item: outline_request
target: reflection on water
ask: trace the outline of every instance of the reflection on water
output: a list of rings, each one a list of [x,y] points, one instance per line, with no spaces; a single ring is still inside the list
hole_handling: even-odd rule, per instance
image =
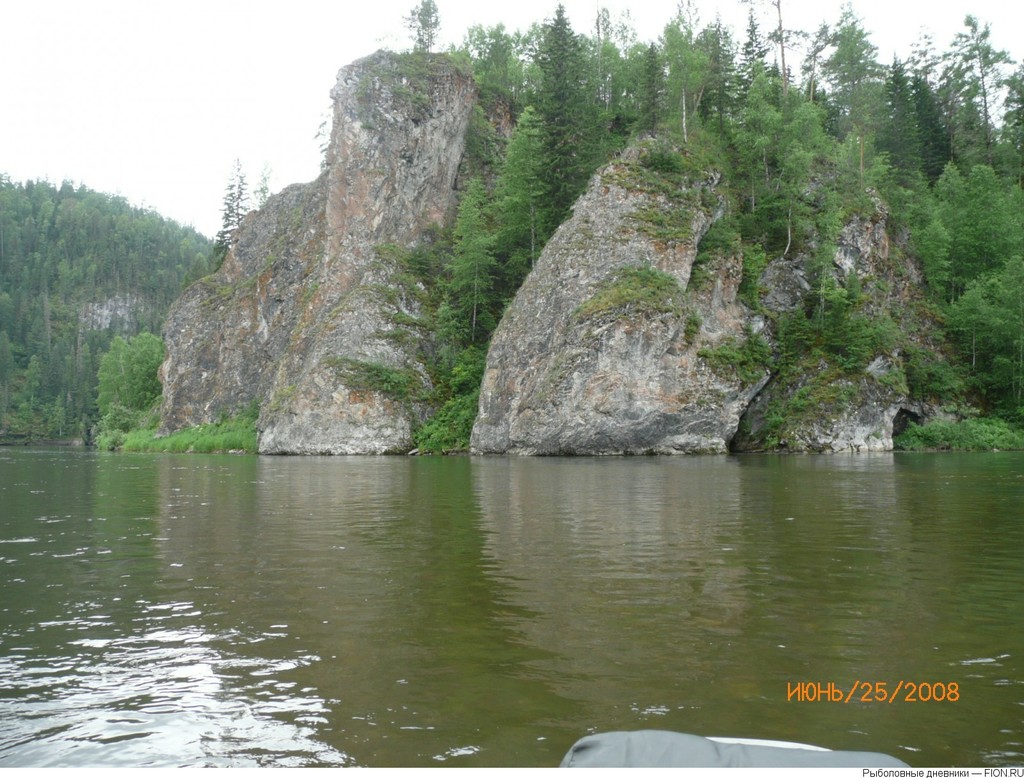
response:
[[[1018,764],[1024,752],[1022,656],[1024,458],[1020,455],[570,459],[174,457],[35,450],[0,452],[0,766],[84,765],[552,765],[586,731],[655,727],[700,733],[801,740],[835,748],[882,750],[919,765]],[[816,704],[787,700],[787,684],[808,681],[843,685],[900,681],[958,683],[957,702]]]

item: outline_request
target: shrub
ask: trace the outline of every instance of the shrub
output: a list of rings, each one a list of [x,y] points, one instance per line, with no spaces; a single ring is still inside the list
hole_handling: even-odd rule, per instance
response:
[[[599,287],[596,293],[576,310],[575,315],[579,318],[587,318],[615,311],[623,314],[645,312],[655,313],[678,312],[681,305],[682,287],[674,277],[662,271],[649,267],[630,267],[621,269]]]
[[[894,445],[897,450],[949,450],[972,451],[1001,450],[1024,450],[1024,430],[1013,427],[1004,421],[991,418],[977,418],[958,421],[934,421],[924,425],[910,424],[905,432],[894,439]]]

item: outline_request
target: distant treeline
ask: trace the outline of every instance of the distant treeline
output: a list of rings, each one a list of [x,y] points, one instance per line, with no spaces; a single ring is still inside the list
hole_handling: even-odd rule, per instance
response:
[[[99,193],[66,182],[58,187],[46,182],[17,183],[0,174],[0,438],[79,437],[95,420],[99,361],[115,335],[131,335],[146,331],[158,333],[170,303],[179,295],[186,280],[208,273],[212,245],[206,237],[150,211],[134,207],[122,198]]]

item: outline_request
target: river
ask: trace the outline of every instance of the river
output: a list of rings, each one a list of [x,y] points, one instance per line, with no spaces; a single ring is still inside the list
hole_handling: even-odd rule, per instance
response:
[[[80,449],[6,449],[0,457],[0,766],[555,766],[575,739],[594,731],[655,728],[702,734],[796,740],[830,748],[884,751],[916,766],[1020,765],[1024,757],[1024,455],[1015,453],[561,459],[434,457],[347,458],[108,454]]]

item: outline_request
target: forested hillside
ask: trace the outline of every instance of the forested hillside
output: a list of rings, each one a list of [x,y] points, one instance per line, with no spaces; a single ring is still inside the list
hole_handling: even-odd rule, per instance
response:
[[[817,256],[821,269],[831,261],[843,221],[884,203],[896,249],[920,260],[929,303],[918,314],[941,324],[953,369],[915,352],[890,319],[869,312],[856,275],[838,286],[825,271],[816,274],[802,314],[774,320],[783,350],[773,359],[826,360],[842,371],[885,349],[904,349],[909,392],[969,415],[972,406],[1019,424],[1024,416],[1024,69],[991,45],[989,28],[971,15],[944,51],[923,39],[906,59],[884,63],[856,14],[848,5],[833,23],[815,30],[797,30],[798,20],[783,19],[763,31],[753,10],[741,36],[715,20],[701,25],[684,11],[667,23],[658,42],[640,42],[628,23],[600,12],[590,35],[574,32],[560,6],[551,19],[524,32],[473,27],[456,55],[470,64],[481,89],[483,111],[469,148],[479,157],[480,180],[467,185],[454,232],[418,261],[437,283],[437,324],[449,358],[440,383],[449,393],[448,406],[419,432],[418,444],[427,449],[463,446],[472,420],[483,351],[501,312],[594,170],[635,137],[654,137],[646,165],[656,174],[718,170],[728,198],[727,212],[700,245],[704,258],[739,250],[743,254],[745,299],[759,307],[759,274],[769,259],[801,252]],[[492,119],[512,117],[507,143]],[[657,223],[667,241],[683,225]]]
[[[97,418],[97,374],[100,362],[115,336],[129,337],[141,332],[159,333],[168,306],[180,293],[186,280],[210,272],[211,242],[196,231],[129,204],[126,200],[65,183],[58,187],[46,182],[17,183],[0,175],[0,439],[34,439],[52,437],[81,437]]]

